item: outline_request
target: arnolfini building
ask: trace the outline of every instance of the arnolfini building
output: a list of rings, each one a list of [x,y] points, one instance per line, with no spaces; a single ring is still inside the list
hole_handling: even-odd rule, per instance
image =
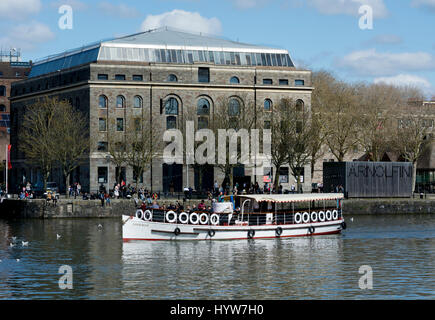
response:
[[[290,98],[309,110],[311,105],[311,71],[296,69],[287,50],[236,42],[216,37],[194,34],[168,28],[162,28],[96,43],[84,47],[48,57],[34,63],[28,79],[14,83],[11,91],[11,120],[12,168],[10,184],[11,189],[29,180],[33,185],[42,179],[39,169],[28,164],[19,147],[17,136],[26,106],[45,96],[53,96],[66,100],[89,117],[90,154],[71,176],[71,183],[80,182],[84,191],[96,192],[101,183],[111,190],[118,174],[128,183],[134,184],[136,178],[148,190],[164,192],[171,190],[178,192],[188,185],[195,189],[201,179],[203,188],[212,188],[215,181],[221,184],[225,176],[219,168],[211,166],[206,170],[195,170],[194,166],[178,164],[165,164],[160,156],[155,158],[150,169],[146,171],[142,177],[133,177],[133,169],[128,167],[115,167],[107,151],[107,143],[110,135],[121,134],[125,129],[127,118],[151,115],[153,123],[161,123],[164,127],[173,128],[177,126],[181,115],[188,110],[196,112],[197,117],[202,119],[213,116],[215,104],[221,97],[243,103],[249,98],[266,116],[276,102],[284,98]],[[234,168],[234,183],[247,184],[258,182],[262,186],[267,177],[255,176],[252,168],[241,166]],[[295,182],[287,166],[278,169],[281,175],[280,181],[284,189],[290,189]],[[57,182],[64,191],[61,170],[54,168],[49,180]],[[311,190],[310,170],[308,165],[304,170],[303,182],[304,190]],[[108,123],[116,123],[112,131]],[[277,169],[273,168],[273,176]]]

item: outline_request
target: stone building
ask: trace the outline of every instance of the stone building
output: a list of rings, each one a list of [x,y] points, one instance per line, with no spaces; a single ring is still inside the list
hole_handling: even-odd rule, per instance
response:
[[[202,174],[207,188],[211,188],[216,180],[221,184],[225,175],[215,166],[199,173],[194,168],[176,164],[170,165],[163,163],[161,157],[155,158],[150,169],[141,177],[133,177],[133,168],[125,167],[117,168],[110,159],[107,149],[108,135],[124,134],[127,118],[151,114],[152,122],[168,129],[178,127],[182,114],[189,110],[197,110],[198,121],[208,121],[207,117],[212,117],[216,101],[223,97],[236,103],[246,103],[246,99],[252,100],[267,115],[272,105],[282,98],[291,98],[310,111],[311,101],[311,71],[296,69],[287,50],[241,43],[215,37],[188,33],[173,29],[163,28],[100,42],[38,61],[33,65],[29,78],[12,85],[12,151],[13,165],[11,186],[28,181],[35,183],[41,179],[39,169],[26,164],[17,136],[25,106],[44,96],[55,96],[69,101],[75,107],[88,115],[91,151],[82,164],[71,177],[71,182],[80,182],[84,191],[96,192],[101,183],[112,190],[118,171],[127,183],[133,183],[135,178],[149,190],[168,192],[170,187],[179,192],[186,185],[198,188],[198,174]],[[263,178],[253,176],[252,168],[240,166],[234,173],[234,182],[263,184]],[[280,169],[284,189],[289,189],[295,181],[289,174],[288,166]],[[308,165],[304,170],[303,190],[311,190],[310,170]],[[51,179],[62,185],[61,171],[54,168]],[[113,121],[116,125],[111,127]]]
[[[10,103],[9,99],[11,91],[11,85],[12,83],[26,78],[30,71],[30,63],[21,61],[21,56],[19,51],[9,50],[11,51],[0,51],[0,161],[2,165],[6,158],[6,147],[10,142]],[[3,172],[0,176],[0,182],[3,182],[4,177]]]

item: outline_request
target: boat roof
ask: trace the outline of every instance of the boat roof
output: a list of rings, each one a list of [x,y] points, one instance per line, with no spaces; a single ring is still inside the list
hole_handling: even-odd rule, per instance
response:
[[[344,199],[344,193],[319,193],[317,194],[266,194],[244,195],[238,195],[241,197],[250,199],[254,200],[258,202],[276,202],[280,203],[291,202],[316,201],[327,200],[337,200]]]

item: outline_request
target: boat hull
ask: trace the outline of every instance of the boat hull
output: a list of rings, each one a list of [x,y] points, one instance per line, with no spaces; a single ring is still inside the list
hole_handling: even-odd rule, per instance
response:
[[[337,220],[312,223],[269,225],[249,226],[236,225],[226,226],[200,225],[155,222],[145,221],[136,217],[127,216],[123,216],[123,242],[149,240],[147,241],[170,240],[178,241],[189,240],[220,240],[263,239],[282,238],[312,236],[334,234],[340,233],[343,228],[341,224],[345,221],[341,218]]]

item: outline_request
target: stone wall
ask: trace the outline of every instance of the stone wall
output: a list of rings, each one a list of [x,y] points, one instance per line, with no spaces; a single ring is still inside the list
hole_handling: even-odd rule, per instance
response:
[[[367,214],[368,215],[397,214],[433,213],[435,213],[435,200],[415,199],[348,199],[343,201],[342,207],[344,216],[349,215]]]

